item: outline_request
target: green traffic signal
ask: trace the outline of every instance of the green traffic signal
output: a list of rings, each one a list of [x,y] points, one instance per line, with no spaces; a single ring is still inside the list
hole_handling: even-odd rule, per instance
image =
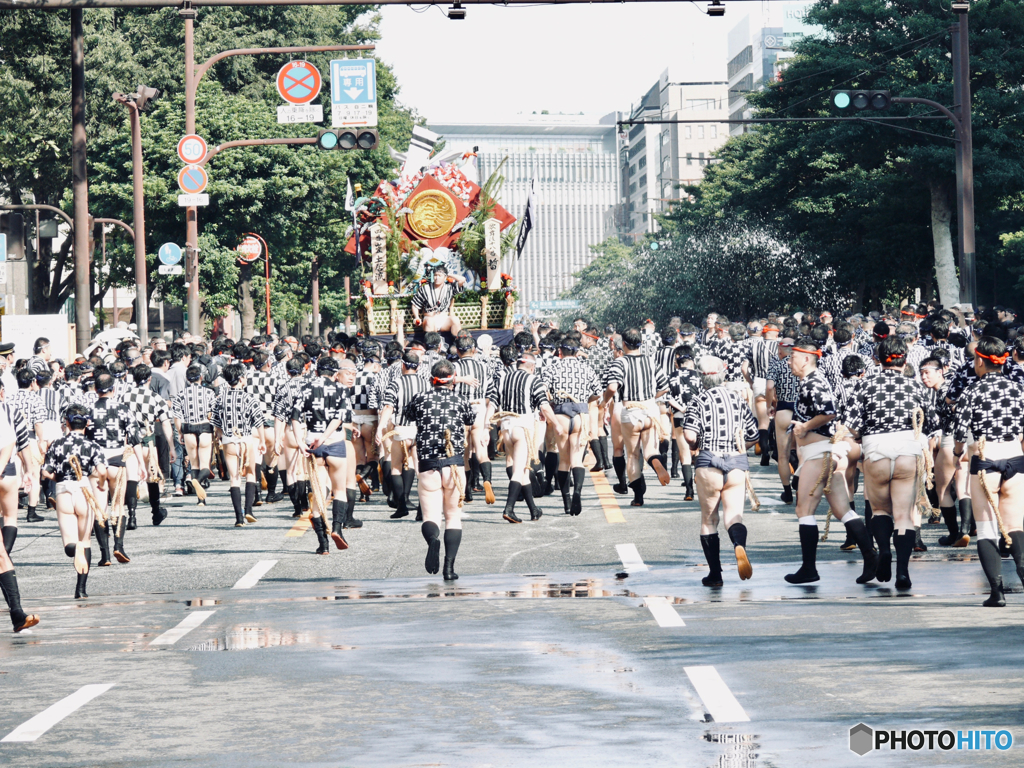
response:
[[[355,149],[364,150],[371,150],[377,148],[379,141],[379,135],[377,129],[367,128],[347,128],[334,130],[321,129],[318,134],[316,146],[321,150],[333,150],[338,149],[346,151]]]
[[[890,92],[883,90],[837,90],[831,92],[831,101],[834,107],[839,110],[846,110],[851,108],[858,111],[868,109],[878,111],[888,109],[891,103]]]

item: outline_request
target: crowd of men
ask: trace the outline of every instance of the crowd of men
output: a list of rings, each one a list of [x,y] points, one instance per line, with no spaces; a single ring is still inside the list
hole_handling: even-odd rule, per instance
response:
[[[818,507],[822,497],[847,534],[842,550],[859,552],[864,562],[858,584],[893,579],[898,590],[910,589],[910,554],[927,549],[920,532],[924,517],[947,524],[939,546],[968,547],[973,537],[992,592],[985,605],[1002,606],[1001,557],[1013,557],[1024,580],[1024,504],[1019,498],[1024,468],[1024,338],[1016,335],[1015,316],[920,305],[877,317],[808,312],[736,322],[712,313],[700,329],[675,317],[659,332],[652,321],[617,333],[577,318],[567,330],[537,323],[515,329],[511,342],[498,348],[490,335],[460,331],[446,343],[436,331],[384,342],[335,332],[324,338],[259,335],[245,341],[184,336],[176,341],[127,339],[112,349],[97,348],[67,365],[51,358],[48,339],[36,340],[30,357],[15,361],[13,345],[0,345],[0,449],[3,550],[0,554],[0,581],[16,632],[39,621],[22,610],[11,555],[22,506],[28,524],[43,521],[40,509],[54,508],[66,556],[75,564],[77,598],[86,598],[95,537],[101,566],[130,562],[125,533],[136,529],[138,501],[148,501],[154,527],[167,518],[161,495],[192,496],[203,505],[212,480],[228,482],[235,528],[256,525],[258,507],[289,500],[293,516],[310,518],[320,555],[350,547],[345,532],[361,527],[354,505],[383,493],[395,520],[415,514],[427,547],[425,570],[453,582],[465,503],[495,504],[492,462],[503,460],[509,483],[501,514],[511,524],[544,515],[537,498],[559,492],[565,515],[580,515],[586,473],[614,472],[614,491],[642,507],[648,492],[645,466],[662,487],[681,475],[686,501],[697,497],[701,511],[700,540],[710,571],[703,585],[723,585],[719,522],[725,525],[741,580],[752,578],[743,514],[746,495],[758,506],[749,480],[748,451],[752,446],[763,467],[776,460],[783,503],[795,504],[803,563],[785,579],[794,585],[817,581]],[[862,477],[866,499],[862,517],[852,501]]]

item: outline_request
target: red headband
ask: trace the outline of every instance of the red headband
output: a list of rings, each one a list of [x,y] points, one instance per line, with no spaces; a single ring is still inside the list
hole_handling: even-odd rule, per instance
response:
[[[441,386],[446,385],[452,383],[455,377],[454,378],[454,374],[445,378],[435,377],[432,378],[432,382],[434,386]]]
[[[793,347],[793,352],[801,352],[821,358],[823,354],[821,350],[809,350],[801,348]]]
[[[888,365],[894,363],[895,361],[902,360],[906,358],[906,354],[902,354],[898,355],[891,355],[887,356],[884,362]]]
[[[1002,366],[1006,363],[1009,357],[1009,352],[1007,352],[1002,355],[987,355],[979,351],[975,350],[975,354],[979,357],[986,359],[996,365]]]

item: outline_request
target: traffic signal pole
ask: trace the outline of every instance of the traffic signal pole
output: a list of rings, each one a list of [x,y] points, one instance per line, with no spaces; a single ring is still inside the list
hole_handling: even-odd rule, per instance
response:
[[[292,46],[284,47],[233,49],[215,54],[197,67],[195,63],[194,40],[194,23],[196,11],[191,2],[186,2],[179,12],[184,22],[185,90],[185,134],[195,134],[196,93],[199,83],[207,71],[217,62],[230,56],[249,55],[357,51],[374,51],[375,45]],[[197,206],[186,207],[186,263],[188,332],[200,336],[202,328],[200,313]],[[254,146],[274,144],[313,144],[317,140],[312,139],[282,139],[240,140],[227,142],[209,151],[199,164],[204,165],[215,155],[225,149],[238,146]]]
[[[113,99],[126,107],[129,112],[132,140],[133,194],[133,202],[136,298],[136,318],[137,334],[144,344],[149,337],[148,328],[148,299],[144,212],[143,165],[140,112],[138,105],[131,99],[121,94],[114,94]]]
[[[971,118],[970,53],[969,44],[968,12],[960,12],[958,24],[952,27],[953,37],[952,53],[955,111],[960,123],[958,134],[957,157],[958,240],[960,254],[960,299],[977,309],[977,286],[976,277],[973,145]]]

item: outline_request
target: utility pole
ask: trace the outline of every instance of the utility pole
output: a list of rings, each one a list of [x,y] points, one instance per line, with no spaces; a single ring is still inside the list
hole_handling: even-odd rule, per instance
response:
[[[970,49],[969,48],[968,4],[953,3],[953,10],[958,14],[958,23],[952,26],[952,58],[954,93],[954,112],[960,123],[957,133],[956,158],[958,237],[960,260],[960,300],[977,308],[977,293],[973,172],[973,144],[971,120]]]
[[[87,172],[87,148],[85,102],[84,21],[84,12],[82,8],[71,8],[71,34],[72,54],[71,58],[72,122],[72,164],[73,208],[74,215],[73,242],[75,262],[75,315],[77,351],[83,353],[91,340],[91,293],[90,288],[91,254],[90,250]]]
[[[148,297],[144,210],[143,165],[140,114],[150,100],[159,96],[159,91],[140,85],[137,94],[129,96],[118,93],[113,94],[113,99],[127,108],[129,112],[132,140],[134,240],[135,258],[136,304],[136,321],[138,337],[144,341],[149,338],[148,325]]]

